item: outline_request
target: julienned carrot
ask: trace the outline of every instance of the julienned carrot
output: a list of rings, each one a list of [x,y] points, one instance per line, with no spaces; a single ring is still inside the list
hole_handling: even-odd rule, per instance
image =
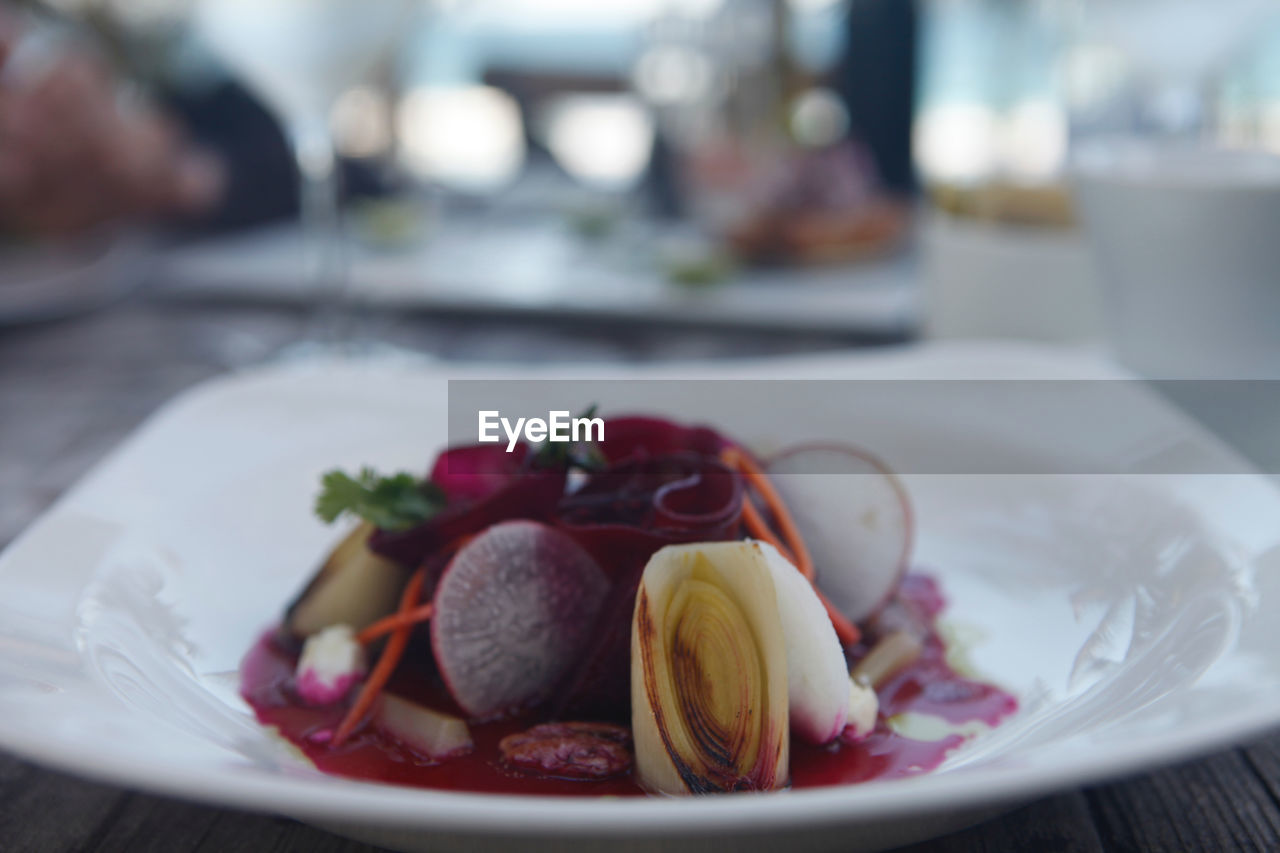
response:
[[[428,602],[417,606],[405,612],[396,612],[380,619],[362,629],[355,637],[361,645],[366,645],[385,635],[403,627],[411,627],[431,619],[434,613],[433,604]],[[443,550],[447,552],[456,552],[473,539],[477,534],[467,534],[457,538]]]
[[[790,513],[765,472],[745,454],[735,448],[726,448],[721,455],[722,461],[730,468],[740,472],[762,497],[786,540],[786,544],[772,531],[749,497],[744,496],[742,512],[744,522],[751,535],[772,545],[788,558],[811,583],[824,607],[841,643],[846,646],[857,643],[861,637],[860,630],[831,603],[816,584],[814,567],[808,550]]]
[[[411,627],[432,618],[434,610],[433,604],[429,602],[418,606],[406,612],[397,612],[376,621],[362,629],[356,636],[356,640],[362,645],[366,645],[383,636],[403,627]]]
[[[795,559],[788,546],[781,541],[768,526],[763,517],[750,500],[744,499],[742,510],[743,519],[749,533],[755,538],[766,542],[774,546],[789,561],[795,564]]]
[[[380,691],[386,684],[404,652],[412,630],[412,624],[397,627],[391,635],[379,659],[357,698],[336,730],[332,741],[333,747],[341,746],[371,709]],[[406,615],[416,607],[426,576],[426,568],[422,567],[415,571],[403,591],[398,610],[399,615]]]
[[[812,581],[814,577],[814,567],[808,550],[788,509],[766,474],[748,455],[734,448],[727,448],[721,456],[729,467],[739,470],[759,493],[771,512],[778,526],[779,531],[788,543],[795,563],[805,577]]]

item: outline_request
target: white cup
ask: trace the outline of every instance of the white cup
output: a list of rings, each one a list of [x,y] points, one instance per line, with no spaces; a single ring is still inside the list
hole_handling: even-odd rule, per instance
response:
[[[1074,157],[1073,176],[1077,201],[1102,280],[1109,338],[1118,360],[1143,375],[1155,378],[1280,378],[1280,158],[1254,152],[1234,151],[1187,143],[1177,144],[1135,140],[1109,140],[1084,144]]]

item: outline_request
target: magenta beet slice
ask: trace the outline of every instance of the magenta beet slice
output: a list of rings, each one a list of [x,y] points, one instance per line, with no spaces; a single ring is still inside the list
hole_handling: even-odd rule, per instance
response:
[[[505,445],[468,445],[448,448],[437,457],[429,477],[430,481],[442,489],[451,504],[482,500],[491,496],[508,486],[511,481],[525,471],[529,447],[521,442],[509,454]]]
[[[766,471],[792,514],[813,559],[817,585],[844,615],[856,623],[878,611],[896,588],[909,563],[913,534],[913,514],[908,495],[899,478],[880,460],[854,446],[834,442],[796,445],[770,458]]]
[[[376,553],[410,567],[416,566],[436,552],[464,536],[476,533],[498,522],[514,519],[542,519],[551,515],[565,488],[566,476],[564,470],[543,470],[527,468],[520,462],[495,459],[490,447],[453,449],[443,454],[433,470],[432,479],[445,490],[449,502],[443,512],[418,526],[402,531],[377,530],[370,538],[368,547]],[[524,455],[522,445],[512,457]]]
[[[537,522],[519,520],[494,524],[458,551],[443,573],[436,588],[431,633],[434,654],[442,676],[455,701],[471,718],[486,718],[538,704],[563,677],[568,667],[580,657],[610,584],[589,554],[564,533]]]
[[[605,440],[596,444],[610,464],[630,459],[677,453],[692,453],[706,457],[716,457],[725,447],[732,446],[732,442],[714,429],[704,426],[689,426],[663,419],[646,416],[614,416],[606,421]]]

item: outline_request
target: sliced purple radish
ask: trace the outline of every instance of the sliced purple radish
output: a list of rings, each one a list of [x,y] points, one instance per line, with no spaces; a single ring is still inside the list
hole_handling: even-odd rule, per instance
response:
[[[790,447],[767,461],[770,478],[791,512],[813,559],[817,585],[834,605],[853,622],[861,621],[876,611],[892,594],[908,565],[913,537],[913,515],[907,491],[897,476],[878,459],[854,447],[835,443],[816,443]]]
[[[457,704],[472,718],[486,718],[528,707],[542,700],[582,653],[609,586],[604,572],[569,535],[537,522],[518,520],[493,525],[462,548],[445,569],[436,588],[431,633],[434,655],[446,684]]]

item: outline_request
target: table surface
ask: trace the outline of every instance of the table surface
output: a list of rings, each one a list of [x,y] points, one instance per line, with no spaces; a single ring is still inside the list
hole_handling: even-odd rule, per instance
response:
[[[225,370],[261,359],[296,337],[303,322],[288,310],[229,306],[161,305],[138,301],[98,314],[46,325],[0,330],[0,548],[125,435],[175,392]],[[1280,736],[1279,732],[1257,742],[1135,778],[1052,796],[960,833],[909,848],[914,851],[1280,850]],[[370,851],[374,849],[289,820],[189,804],[83,781],[0,754],[0,850],[18,851]],[[725,357],[834,349],[849,343],[836,337],[684,332],[647,333],[620,327],[573,328],[444,317],[406,319],[386,316],[367,318],[364,332],[446,358],[501,360],[603,359],[645,361],[695,357]]]

